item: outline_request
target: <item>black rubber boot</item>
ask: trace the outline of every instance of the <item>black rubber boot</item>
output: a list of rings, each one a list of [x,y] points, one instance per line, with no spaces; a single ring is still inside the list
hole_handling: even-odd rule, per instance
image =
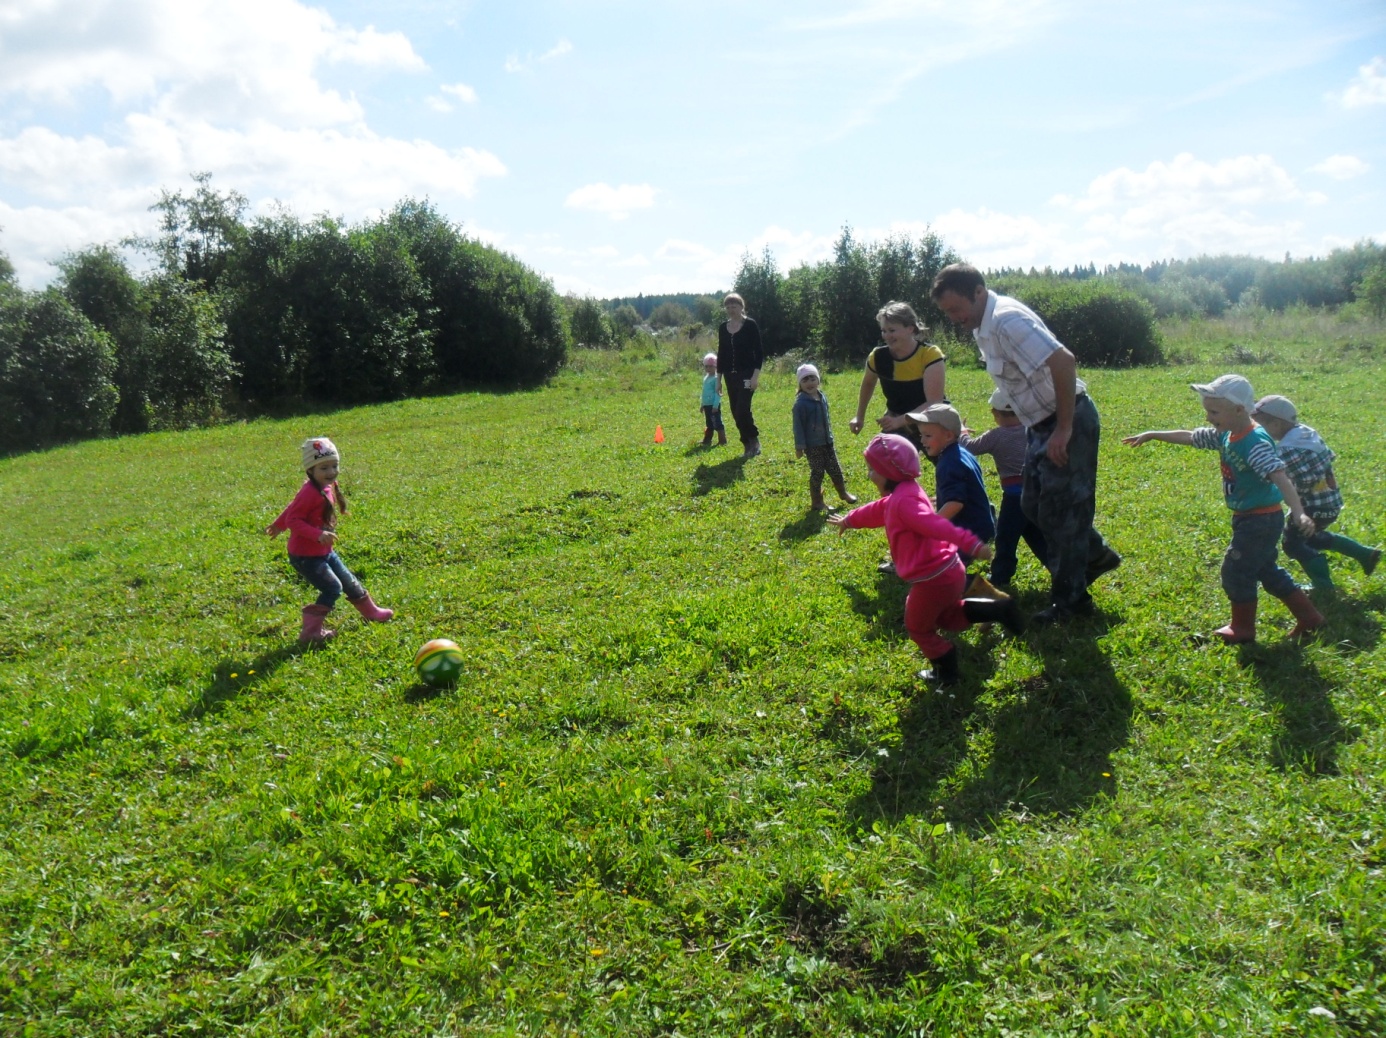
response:
[[[963,600],[964,613],[971,624],[1000,622],[1012,635],[1019,635],[1024,632],[1025,620],[1014,598],[994,599],[970,598]]]
[[[921,680],[935,682],[939,688],[956,684],[960,679],[957,649],[953,648],[944,655],[936,659],[930,660],[931,668],[921,670],[918,675]]]

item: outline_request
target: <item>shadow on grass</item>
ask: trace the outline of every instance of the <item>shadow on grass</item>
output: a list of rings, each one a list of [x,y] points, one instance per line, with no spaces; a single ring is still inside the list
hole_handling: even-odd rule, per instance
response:
[[[898,641],[907,637],[903,627],[904,603],[908,593],[908,584],[893,573],[883,573],[878,570],[873,591],[864,590],[859,584],[839,583],[844,592],[848,595],[852,610],[869,622],[864,636],[871,641]]]
[[[313,650],[314,646],[295,642],[263,654],[250,661],[228,659],[220,661],[214,669],[211,679],[198,698],[182,711],[182,720],[195,720],[218,710],[227,702],[239,696],[241,692],[262,682],[285,662]]]
[[[820,533],[826,525],[826,514],[817,510],[809,510],[803,517],[784,526],[778,534],[778,539],[783,542],[799,542],[810,538]]]
[[[744,478],[745,459],[741,454],[713,465],[701,464],[694,470],[692,478],[694,483],[693,496],[703,496],[716,489],[723,489]]]
[[[1359,733],[1355,728],[1343,724],[1330,697],[1331,687],[1304,656],[1305,649],[1287,639],[1270,645],[1255,644],[1238,647],[1240,662],[1254,674],[1267,704],[1276,718],[1279,730],[1272,738],[1271,760],[1278,769],[1299,769],[1307,774],[1329,776],[1338,775],[1337,755],[1339,747],[1354,742]]]
[[[1101,615],[1029,635],[1030,646],[1045,660],[1042,674],[981,693],[994,672],[994,655],[1005,643],[997,631],[983,634],[975,647],[961,646],[963,680],[950,697],[931,691],[916,694],[899,718],[903,750],[876,770],[872,789],[852,803],[848,814],[867,830],[877,818],[894,824],[910,814],[945,818],[964,827],[988,830],[999,816],[1020,810],[1033,814],[1062,814],[1082,810],[1098,797],[1115,792],[1111,756],[1128,740],[1133,701],[1097,644],[1111,622]],[[977,741],[986,748],[968,769],[973,735],[981,728],[990,736]]]
[[[1373,614],[1386,610],[1386,596],[1379,593],[1361,599],[1344,596],[1341,592],[1331,597],[1315,596],[1315,602],[1328,622],[1320,639],[1326,644],[1332,644],[1336,651],[1354,655],[1375,649],[1381,639],[1382,627]]]

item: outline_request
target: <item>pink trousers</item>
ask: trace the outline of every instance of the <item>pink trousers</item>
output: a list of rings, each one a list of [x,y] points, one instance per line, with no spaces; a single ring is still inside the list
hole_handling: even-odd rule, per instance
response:
[[[912,583],[905,605],[905,627],[910,636],[926,657],[932,660],[937,659],[953,649],[952,643],[939,635],[938,631],[961,631],[970,626],[961,603],[967,580],[965,568],[960,560],[930,579]]]

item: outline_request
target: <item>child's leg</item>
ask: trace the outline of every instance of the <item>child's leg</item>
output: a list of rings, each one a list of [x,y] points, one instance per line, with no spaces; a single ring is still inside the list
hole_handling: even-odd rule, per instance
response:
[[[1310,577],[1313,589],[1317,591],[1331,590],[1334,586],[1327,559],[1322,552],[1316,549],[1322,546],[1326,536],[1319,530],[1311,537],[1305,538],[1294,524],[1288,524],[1285,529],[1282,544],[1286,556],[1299,562],[1306,574]]]
[[[1333,520],[1318,524],[1318,529],[1315,535],[1307,540],[1312,547],[1322,550],[1327,550],[1346,555],[1359,562],[1370,575],[1380,557],[1380,549],[1365,545],[1345,535],[1328,531],[1327,528]]]
[[[1018,486],[1014,491],[1003,490],[1001,506],[998,515],[993,559],[990,571],[990,579],[995,583],[1009,584],[1013,578],[1017,567],[1017,547],[1027,522],[1021,507],[1020,492]]]
[[[319,592],[316,604],[331,610],[343,591],[343,583],[328,560],[335,557],[335,552],[327,556],[304,556],[290,555],[289,560],[294,570]],[[350,578],[355,584],[355,577]]]
[[[938,659],[952,650],[953,644],[936,633],[940,630],[960,631],[969,626],[961,601],[966,582],[966,571],[959,562],[934,579],[913,583],[906,601],[905,614],[905,627],[910,636],[926,657],[932,660]]]
[[[327,564],[335,575],[349,600],[355,600],[363,597],[367,593],[357,578],[353,575],[335,551],[326,556]]]
[[[711,415],[712,427],[715,432],[724,433],[725,429],[723,422],[721,409],[719,405],[718,407],[711,408]]]
[[[812,506],[816,508],[823,506],[822,488],[827,465],[824,451],[831,451],[830,447],[805,447],[805,454],[810,466],[809,486]]]

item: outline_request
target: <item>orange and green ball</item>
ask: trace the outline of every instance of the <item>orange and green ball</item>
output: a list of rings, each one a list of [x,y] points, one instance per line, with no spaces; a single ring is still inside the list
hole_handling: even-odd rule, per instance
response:
[[[456,643],[447,639],[433,639],[424,644],[418,651],[414,663],[416,671],[421,681],[432,686],[443,686],[455,683],[461,675],[464,660],[462,651]]]

